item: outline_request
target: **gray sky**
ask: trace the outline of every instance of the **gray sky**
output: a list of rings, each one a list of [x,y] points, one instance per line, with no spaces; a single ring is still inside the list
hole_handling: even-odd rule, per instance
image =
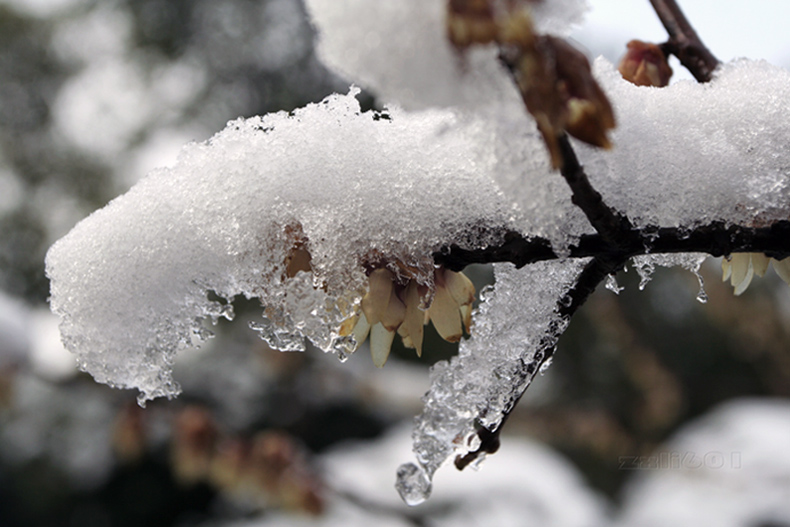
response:
[[[790,18],[790,0],[679,0],[680,5],[704,42],[720,60],[727,61],[739,57],[765,59],[774,64],[786,67],[790,66],[790,32],[786,23]],[[614,62],[625,49],[625,43],[632,38],[656,42],[666,41],[666,33],[652,9],[648,0],[589,0],[592,7],[584,25],[572,35],[592,56],[604,55]],[[673,66],[676,72],[681,68]]]

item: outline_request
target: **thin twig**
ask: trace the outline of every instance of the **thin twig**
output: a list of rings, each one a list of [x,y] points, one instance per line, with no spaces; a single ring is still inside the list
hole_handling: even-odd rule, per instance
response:
[[[562,330],[554,328],[545,336],[534,356],[534,360],[528,363],[520,362],[518,370],[513,376],[519,378],[516,382],[524,388],[509,404],[499,424],[493,430],[482,427],[476,432],[480,440],[480,445],[477,449],[455,459],[454,463],[457,469],[461,470],[478,459],[482,455],[496,452],[500,445],[500,435],[509,417],[525,392],[534,376],[539,372],[544,364],[551,360],[557,345]],[[557,303],[557,311],[561,318],[555,324],[565,325],[585,302],[606,277],[622,268],[627,259],[621,258],[597,257],[588,262],[572,289]]]
[[[664,52],[674,54],[680,61],[692,74],[698,82],[707,82],[711,80],[714,71],[720,62],[703,43],[685,16],[675,0],[650,0],[651,4],[669,35],[669,41],[661,46]]]
[[[573,149],[567,134],[563,133],[558,139],[559,148],[562,156],[563,164],[561,168],[561,173],[572,192],[572,202],[582,210],[591,224],[606,242],[616,247],[633,242],[635,238],[634,228],[629,219],[607,205],[600,194],[591,184]]]

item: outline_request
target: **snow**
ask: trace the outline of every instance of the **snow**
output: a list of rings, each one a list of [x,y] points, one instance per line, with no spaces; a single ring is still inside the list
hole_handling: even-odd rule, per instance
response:
[[[177,350],[190,344],[194,335],[205,335],[200,318],[232,317],[226,306],[206,298],[209,290],[228,300],[237,295],[259,298],[269,309],[269,321],[260,328],[269,342],[281,348],[304,349],[303,336],[326,351],[343,346],[336,329],[349,312],[349,306],[359,301],[365,276],[359,262],[380,255],[421,269],[423,282],[432,280],[432,253],[450,240],[474,246],[490,241],[470,233],[471,224],[508,225],[507,203],[490,181],[481,185],[481,175],[492,173],[493,156],[480,153],[479,122],[462,119],[444,110],[411,115],[393,109],[388,120],[360,113],[354,90],[347,96],[334,96],[289,115],[284,113],[233,122],[208,143],[187,145],[173,168],[153,172],[125,195],[89,217],[50,249],[47,259],[53,310],[63,318],[61,330],[66,347],[77,353],[81,367],[102,382],[140,389],[145,399],[179,392],[169,373]],[[295,241],[293,232],[299,227],[308,239],[314,273],[301,273],[286,281],[283,276],[285,260]]]
[[[622,527],[636,525],[647,527],[663,525],[686,526],[699,525],[701,518],[705,523],[727,527],[754,525],[782,525],[790,518],[790,459],[786,453],[790,433],[790,404],[784,399],[738,399],[724,404],[683,429],[656,453],[642,463],[645,468],[634,473],[636,477],[627,488],[621,512],[615,525]]]
[[[682,81],[661,89],[637,87],[622,81],[611,64],[600,58],[595,64],[596,73],[614,104],[619,124],[613,135],[615,149],[602,155],[585,148],[579,155],[586,166],[592,182],[613,207],[628,214],[639,225],[688,226],[718,220],[747,224],[763,224],[775,219],[786,219],[790,190],[787,170],[790,165],[790,154],[784,146],[790,134],[790,121],[786,118],[790,105],[790,71],[759,61],[738,60],[721,66],[711,84],[699,84],[693,81]]]
[[[233,317],[229,302],[237,295],[260,299],[266,318],[254,326],[271,346],[292,351],[305,349],[305,338],[324,351],[344,352],[349,342],[337,332],[365,292],[364,264],[386,263],[394,272],[400,263],[415,270],[418,283],[432,283],[434,251],[452,243],[478,248],[496,240],[478,227],[502,227],[548,237],[560,254],[591,227],[571,202],[562,178],[552,172],[534,126],[491,49],[477,49],[461,61],[443,42],[440,1],[383,2],[312,0],[308,5],[321,32],[319,55],[333,67],[380,94],[391,106],[382,114],[360,112],[356,89],[295,111],[233,121],[207,143],[186,145],[174,166],[153,171],[130,191],[83,221],[50,249],[47,258],[52,310],[60,316],[63,343],[99,382],[140,390],[140,401],[180,392],[171,370],[177,353],[211,335],[205,321]],[[639,88],[624,82],[607,61],[597,60],[594,72],[613,102],[619,123],[610,153],[579,146],[579,156],[604,199],[639,225],[684,226],[713,221],[758,225],[788,217],[790,72],[764,63],[743,60],[724,65],[710,84],[678,82],[665,89]],[[562,260],[515,270],[507,265],[497,266],[497,283],[475,316],[475,332],[451,362],[437,364],[414,435],[417,463],[407,470],[424,486],[409,499],[415,502],[425,497],[433,474],[447,459],[473,449],[475,426],[494,427],[532,377],[523,370],[539,363],[538,346],[553,340],[565,327],[555,310],[584,264]],[[580,16],[586,3],[569,1],[549,4],[559,11],[537,16],[538,25],[570,27]],[[312,271],[286,277],[286,261],[297,242],[310,250]],[[109,70],[93,73],[120,84],[134,72]],[[667,261],[652,256],[637,263],[644,270]],[[695,269],[698,257],[693,255],[670,261]]]
[[[479,470],[462,473],[448,473],[438,477],[437,493],[429,504],[415,511],[399,501],[391,490],[392,468],[408,447],[408,427],[399,427],[374,442],[354,442],[343,445],[321,457],[322,465],[334,491],[329,498],[328,511],[320,518],[300,518],[284,514],[272,514],[256,520],[234,523],[238,527],[272,527],[282,525],[328,526],[333,525],[413,525],[407,518],[416,516],[422,524],[436,527],[451,526],[496,525],[502,527],[558,526],[575,527],[604,525],[606,502],[586,486],[578,471],[555,451],[534,442],[513,437],[507,437],[509,447]]]

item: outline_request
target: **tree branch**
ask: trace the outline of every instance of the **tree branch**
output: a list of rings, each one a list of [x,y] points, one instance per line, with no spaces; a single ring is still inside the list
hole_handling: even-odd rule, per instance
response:
[[[636,228],[628,217],[610,208],[589,181],[566,134],[558,136],[558,144],[562,159],[561,173],[572,191],[572,202],[583,211],[596,233],[581,237],[578,244],[570,248],[570,258],[591,258],[572,288],[557,303],[556,311],[559,316],[555,326],[546,334],[530,362],[520,361],[516,366],[515,376],[523,388],[510,403],[497,427],[491,430],[481,426],[477,433],[481,442],[478,449],[456,458],[455,465],[461,470],[485,453],[493,453],[499,448],[501,431],[534,376],[552,356],[564,327],[606,277],[621,269],[630,258],[637,255],[688,252],[700,252],[718,256],[739,252],[761,252],[780,259],[790,255],[790,221],[779,221],[767,227],[747,227],[714,222],[689,229],[644,227]],[[434,254],[435,261],[450,269],[460,270],[470,263],[512,262],[518,267],[539,261],[566,258],[555,253],[548,240],[538,237],[525,238],[518,233],[511,231],[504,234],[502,245],[467,251],[455,245]],[[719,62],[702,42],[674,0],[649,0],[670,36],[669,41],[661,46],[665,54],[674,53],[699,82],[708,82]]]
[[[703,43],[685,16],[675,0],[650,0],[651,4],[669,35],[669,40],[661,46],[665,54],[674,54],[680,61],[692,74],[698,82],[707,82],[711,80],[713,72],[720,62]]]
[[[605,257],[610,258],[620,256],[627,258],[640,255],[655,254],[698,252],[718,257],[738,252],[761,252],[778,259],[790,257],[790,221],[778,221],[769,226],[757,228],[714,222],[689,229],[644,227],[634,229],[636,236],[626,244],[615,248],[599,234],[582,235],[577,245],[570,247],[570,258]],[[563,257],[554,251],[549,240],[538,237],[527,238],[514,231],[507,231],[502,244],[478,249],[465,249],[454,244],[434,254],[434,260],[449,269],[459,271],[471,264],[510,262],[518,268],[540,261],[559,259]]]
[[[572,192],[572,202],[582,210],[591,224],[606,242],[617,247],[634,241],[634,228],[629,219],[605,204],[602,197],[591,184],[573,149],[567,134],[564,133],[557,139],[563,162],[561,172]]]
[[[500,434],[512,412],[524,394],[531,380],[552,357],[556,349],[558,340],[562,333],[562,329],[555,326],[544,338],[534,356],[534,360],[528,363],[520,362],[515,376],[519,379],[517,383],[525,388],[508,404],[509,408],[496,428],[490,429],[481,426],[477,433],[480,440],[480,445],[477,449],[455,459],[454,464],[458,470],[462,470],[482,455],[496,452],[500,445]],[[554,323],[562,326],[566,325],[577,311],[607,276],[622,268],[626,260],[622,259],[603,256],[594,258],[588,263],[580,275],[576,283],[564,297],[558,301],[557,311],[561,318]]]
[[[599,234],[583,236],[578,246],[571,248],[571,258],[593,257],[582,272],[573,287],[558,301],[556,310],[561,318],[555,323],[564,327],[607,276],[621,269],[629,258],[636,255],[687,252],[702,252],[717,256],[738,252],[762,252],[779,259],[790,256],[790,221],[779,221],[770,226],[761,228],[743,227],[716,222],[694,228],[691,232],[679,228],[635,229],[639,236],[626,246],[614,247]],[[526,238],[510,231],[501,246],[469,251],[451,245],[450,250],[436,253],[436,261],[450,268],[464,268],[463,262],[478,263],[502,256],[519,267],[541,260],[562,258],[551,250],[549,242],[541,238]],[[497,427],[490,430],[481,426],[477,433],[481,442],[477,449],[455,459],[455,465],[460,471],[486,453],[496,453],[500,444],[500,435],[511,413],[525,392],[530,380],[553,355],[562,330],[555,326],[540,344],[532,362],[520,362],[516,367],[517,384],[524,386],[524,390],[514,398]]]

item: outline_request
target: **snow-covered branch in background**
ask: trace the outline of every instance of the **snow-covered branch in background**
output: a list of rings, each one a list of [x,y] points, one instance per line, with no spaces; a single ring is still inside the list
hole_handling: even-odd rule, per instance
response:
[[[373,352],[396,331],[418,348],[402,317],[388,324],[389,307],[365,308],[369,275],[386,268],[395,284],[385,289],[408,310],[407,291],[419,290],[418,305],[425,309],[442,293],[443,273],[473,262],[514,262],[496,264],[496,288],[483,294],[470,339],[461,342],[458,358],[437,364],[413,437],[417,462],[400,468],[398,487],[405,500],[416,504],[428,496],[432,474],[450,457],[460,466],[497,447],[496,432],[537,372],[546,365],[570,317],[600,281],[637,255],[640,270],[659,265],[682,265],[694,271],[705,256],[741,251],[767,253],[783,268],[788,254],[790,138],[790,72],[761,62],[739,61],[722,66],[708,85],[682,81],[662,89],[631,85],[603,58],[593,63],[594,76],[612,103],[619,127],[611,134],[612,150],[604,151],[560,138],[561,149],[576,151],[587,182],[622,221],[612,228],[592,224],[590,211],[575,205],[570,186],[554,171],[541,136],[495,46],[476,47],[460,56],[445,39],[445,1],[311,0],[307,3],[319,32],[319,54],[328,65],[381,95],[388,110],[361,113],[355,90],[296,111],[234,121],[207,143],[186,145],[175,167],[152,172],[129,192],[87,218],[49,250],[47,262],[52,308],[60,317],[63,342],[98,381],[141,390],[141,401],[179,393],[170,371],[177,352],[208,336],[204,320],[234,316],[230,302],[236,295],[260,299],[265,317],[254,327],[274,348],[304,350],[305,340],[344,359],[360,344],[348,326],[364,314],[380,318],[387,333],[370,333]],[[563,32],[585,12],[586,1],[544,1],[531,14],[538,31]],[[754,266],[749,261],[732,269],[741,284]]]

